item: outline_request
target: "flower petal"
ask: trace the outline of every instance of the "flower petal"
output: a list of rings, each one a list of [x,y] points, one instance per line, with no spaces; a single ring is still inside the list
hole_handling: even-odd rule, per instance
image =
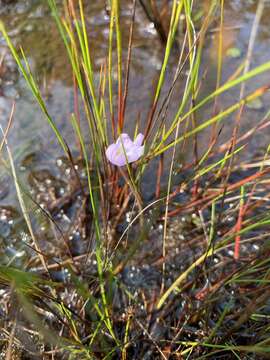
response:
[[[134,144],[137,146],[141,146],[143,142],[144,138],[144,135],[140,133],[139,133],[136,138],[135,137]]]
[[[119,137],[116,142],[117,143],[112,144],[107,148],[106,152],[106,156],[109,161],[113,164],[120,167],[126,165],[127,163],[131,163],[138,160],[142,156],[144,152],[144,146],[141,146],[144,138],[143,134],[138,134],[134,142],[130,138],[128,134],[122,133]]]
[[[133,144],[133,143],[128,134],[124,133],[120,134],[116,142],[116,144],[124,144],[124,147],[127,148],[125,147]]]
[[[127,164],[126,159],[123,153],[122,155],[120,155],[116,157],[115,158],[113,164],[120,167],[125,166]]]
[[[127,153],[128,162],[130,163],[133,162],[137,161],[143,154],[144,152],[144,146],[139,146],[139,147],[134,145]]]
[[[108,160],[112,163],[114,163],[115,156],[117,151],[118,146],[115,144],[111,144],[106,150],[106,156]]]
[[[118,166],[122,166],[126,165],[126,158],[124,154],[123,149],[121,144],[112,144],[107,148],[106,152],[106,156],[109,161],[114,165]]]

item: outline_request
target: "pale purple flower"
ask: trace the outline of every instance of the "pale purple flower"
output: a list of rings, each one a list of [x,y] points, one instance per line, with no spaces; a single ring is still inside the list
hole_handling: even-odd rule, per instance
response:
[[[128,134],[122,133],[117,140],[116,143],[112,144],[107,148],[106,152],[106,156],[109,161],[113,164],[120,167],[126,165],[127,162],[130,163],[137,161],[144,153],[144,145],[142,145],[144,138],[144,134],[138,134],[134,141],[131,140]]]

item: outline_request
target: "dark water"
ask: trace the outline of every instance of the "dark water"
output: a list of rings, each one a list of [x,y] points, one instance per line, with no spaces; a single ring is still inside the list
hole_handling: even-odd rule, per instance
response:
[[[72,82],[70,70],[64,48],[46,2],[42,0],[1,2],[0,15],[16,45],[22,45],[39,82],[50,112],[66,140],[72,149],[76,148],[75,137],[69,120],[74,108]],[[25,180],[31,170],[48,169],[54,174],[56,159],[63,154],[52,131],[37,106],[18,71],[3,39],[0,36],[0,58],[4,56],[0,85],[0,120],[2,127],[6,126],[12,102],[16,99],[16,111],[14,121],[8,139],[20,177]],[[132,133],[136,119],[140,117],[143,130],[151,99],[151,91],[157,79],[162,62],[164,48],[156,32],[139,5],[137,11],[128,105],[127,110],[126,131]],[[250,33],[256,10],[257,1],[235,0],[225,0],[225,7],[223,80],[227,79],[243,60],[247,49]],[[92,55],[97,78],[100,67],[107,55],[109,19],[104,1],[89,2],[86,9]],[[214,27],[207,37],[207,48],[204,59],[206,77],[202,84],[203,94],[207,94],[214,90],[216,82],[216,64],[218,41],[218,33]],[[270,3],[266,0],[263,17],[259,29],[251,65],[256,66],[270,59],[269,47],[270,43],[269,17],[270,13]],[[244,132],[258,123],[267,111],[270,98],[269,92],[255,104],[245,110],[241,125],[241,131]],[[6,170],[1,165],[0,182],[0,204],[14,204],[15,195],[14,187]],[[250,156],[264,150],[269,141],[270,130],[266,129],[250,139],[249,150],[244,154]],[[128,42],[128,30],[131,12],[131,1],[122,1],[122,19],[123,41],[125,50]],[[270,82],[270,74],[264,74],[246,85],[248,91]],[[233,103],[239,96],[239,87],[221,97],[223,108]],[[229,140],[234,117],[226,119],[221,135],[222,141]],[[170,61],[168,79],[172,78],[177,62],[177,48]],[[198,2],[198,17],[209,5],[209,1]],[[210,136],[205,132],[200,137],[200,143],[205,144]],[[207,109],[198,116],[206,120],[209,114]],[[173,110],[177,105],[176,101],[171,107],[169,117],[173,117]],[[170,85],[168,80],[165,89]],[[181,42],[180,35],[177,42]]]
[[[50,222],[40,209],[26,195],[27,209],[36,216],[31,216],[32,226],[36,232],[40,248],[46,254],[52,279],[64,283],[69,281],[71,275],[67,269],[57,265],[71,254],[90,279],[96,270],[96,260],[87,255],[92,245],[85,234],[90,234],[86,224],[90,217],[83,199],[75,194],[73,202],[58,208],[56,203],[72,191],[73,178],[69,163],[65,160],[52,131],[38,108],[7,49],[4,41],[0,36],[0,60],[4,56],[2,71],[0,75],[0,123],[5,128],[12,103],[16,99],[16,113],[8,139],[15,161],[17,174],[26,192],[45,208],[60,210],[53,214],[55,223]],[[0,18],[4,21],[15,44],[22,45],[38,80],[52,116],[72,150],[76,151],[76,141],[69,121],[70,115],[74,110],[72,80],[64,48],[45,0],[11,1],[7,4],[0,0]],[[143,130],[151,99],[151,91],[157,79],[162,62],[164,47],[154,29],[139,6],[136,22],[127,114],[126,131],[132,133],[136,119],[140,117]],[[0,250],[1,264],[38,271],[35,250],[26,225],[21,215],[13,180],[6,168],[0,164]],[[167,289],[179,274],[184,272],[190,264],[202,254],[202,232],[200,220],[195,215],[182,215],[169,221],[167,240],[166,280],[164,285]],[[161,274],[159,267],[162,259],[163,225],[159,224],[152,229],[142,252],[138,252],[118,277],[136,299],[140,290],[150,298],[159,293]],[[243,0],[226,0],[223,55],[223,82],[233,73],[244,59],[256,10],[257,1]],[[90,1],[86,12],[95,71],[97,79],[99,69],[107,55],[109,18],[103,1]],[[202,84],[202,91],[204,95],[214,91],[216,84],[216,65],[218,42],[218,34],[214,24],[207,38],[206,51],[203,60],[206,76]],[[211,259],[212,270],[206,274],[193,274],[187,281],[195,283],[194,298],[197,290],[204,287],[204,276],[215,284],[222,275],[223,267],[219,265],[224,261],[226,274],[233,271],[226,263],[233,264],[233,247],[228,247]],[[251,63],[252,67],[270,60],[270,30],[269,26],[270,2],[266,1]],[[250,108],[246,108],[242,118],[241,129],[242,133],[255,126],[268,111],[270,96],[268,92]],[[270,129],[266,128],[250,139],[248,150],[241,156],[249,158],[264,151],[269,142]],[[130,1],[124,0],[122,7],[123,42],[126,47],[131,8]],[[236,205],[225,203],[226,211],[219,225],[221,229],[230,226],[235,220]],[[225,310],[222,306],[235,297],[235,290],[226,287],[217,303],[221,310],[213,308],[212,314]],[[257,256],[261,243],[243,244],[241,250],[242,257]],[[221,108],[227,107],[239,98],[239,87],[220,98]],[[247,92],[270,82],[270,74],[265,74],[247,84]],[[227,118],[221,134],[221,142],[230,139],[234,116]],[[164,86],[167,90],[177,64],[177,49],[175,49],[169,65],[168,78]],[[132,227],[126,244],[121,244],[118,257],[126,254],[130,239],[136,239],[136,229]],[[168,328],[160,324],[152,334],[163,339]],[[210,2],[198,0],[198,17]],[[209,134],[205,131],[199,138],[202,149],[209,139]],[[197,115],[205,120],[212,112],[207,109]],[[188,198],[185,193],[180,193],[178,201],[186,203]],[[186,299],[182,296],[179,311],[186,308]],[[70,299],[64,289],[63,296],[69,304],[77,300]],[[177,102],[170,107],[169,118],[173,116]],[[127,211],[125,222],[120,226],[127,226],[131,216]],[[155,217],[151,212],[146,215],[146,223]],[[0,288],[0,295],[4,299],[7,290]],[[152,188],[152,173],[147,184]],[[0,313],[7,308],[0,305]],[[181,44],[181,33],[176,40]],[[145,318],[143,304],[139,303]],[[197,299],[193,308],[199,306]],[[81,169],[80,164],[76,164],[77,170]],[[210,219],[210,213],[203,214]],[[178,309],[175,318],[179,319]]]

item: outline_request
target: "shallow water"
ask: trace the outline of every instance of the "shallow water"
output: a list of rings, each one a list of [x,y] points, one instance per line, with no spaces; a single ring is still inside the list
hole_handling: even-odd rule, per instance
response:
[[[22,45],[37,77],[51,114],[67,142],[74,151],[76,147],[76,141],[69,119],[74,109],[72,81],[69,66],[63,46],[46,2],[41,0],[2,2],[0,10],[0,19],[4,21],[13,40],[18,45]],[[2,127],[6,126],[12,102],[16,99],[16,113],[8,138],[10,147],[13,154],[21,181],[33,189],[30,179],[32,172],[47,172],[47,181],[52,177],[61,178],[56,161],[62,154],[55,137],[28,90],[13,61],[2,38],[0,36],[0,57],[4,55],[4,70],[1,76],[0,89],[0,120]],[[148,20],[139,5],[137,10],[128,104],[127,111],[126,132],[133,132],[135,120],[140,116],[142,129],[145,122],[151,100],[151,90],[157,78],[161,66],[164,48],[153,26]],[[227,79],[237,68],[244,58],[248,45],[250,33],[256,10],[257,1],[235,0],[226,0],[223,53],[223,80]],[[87,5],[87,26],[89,27],[90,41],[97,79],[99,69],[107,54],[109,17],[104,1],[96,1]],[[264,12],[258,33],[251,65],[253,67],[269,60],[270,33],[268,22],[270,11],[270,3],[266,0]],[[206,77],[202,85],[204,95],[214,90],[216,82],[216,61],[218,33],[214,27],[208,35],[207,50],[204,59]],[[241,122],[241,133],[254,126],[261,120],[268,108],[270,97],[269,92],[250,108],[246,108]],[[7,171],[1,165],[0,182],[0,205],[16,205],[16,199],[14,186]],[[249,146],[243,157],[248,157],[264,151],[269,141],[270,129],[266,129],[249,140]],[[131,6],[131,1],[122,1],[123,43],[127,45]],[[231,91],[220,98],[223,109],[239,97],[239,88]],[[247,84],[247,91],[269,83],[270,76],[265,74]],[[230,139],[233,116],[224,122],[220,138],[221,142]],[[177,48],[171,59],[165,89],[168,89],[177,61]],[[206,132],[199,136],[201,147],[208,142],[209,136]],[[198,13],[209,6],[209,1],[205,0],[198,9]],[[150,192],[153,186],[149,177],[144,190]],[[201,112],[200,117],[206,119],[211,110],[207,109]],[[173,116],[176,101],[170,108],[169,118]],[[230,50],[236,48],[236,53]]]
[[[0,82],[0,122],[5,128],[12,102],[16,98],[16,114],[8,139],[14,157],[19,178],[26,191],[41,207],[36,206],[26,195],[27,208],[36,215],[31,217],[40,248],[46,255],[51,277],[55,282],[70,284],[72,276],[70,269],[75,272],[78,268],[83,276],[91,280],[96,272],[96,260],[91,255],[95,240],[89,238],[91,218],[85,198],[74,190],[74,177],[70,165],[65,159],[50,128],[41,114],[7,50],[4,40],[0,38],[0,56],[5,53],[4,68]],[[70,115],[74,111],[72,81],[64,49],[45,0],[29,0],[25,1],[11,1],[9,5],[0,5],[0,16],[6,24],[10,34],[17,45],[22,44],[41,86],[51,114],[72,150],[76,151],[76,141],[69,121]],[[164,228],[160,222],[150,229],[149,238],[144,242],[142,251],[138,251],[120,274],[118,280],[138,302],[139,312],[145,319],[147,311],[145,300],[159,295],[163,275],[165,289],[200,256],[207,246],[201,221],[196,214],[181,214],[178,218],[169,219],[166,243],[165,274],[161,268],[164,260],[162,251]],[[164,48],[152,25],[138,6],[135,35],[127,116],[127,132],[132,133],[135,121],[140,115],[142,130],[151,100],[151,90],[157,78],[161,66]],[[44,274],[44,270],[39,264],[35,251],[28,245],[33,245],[26,225],[20,213],[13,180],[6,169],[0,164],[0,263]],[[257,2],[244,0],[225,0],[224,52],[223,80],[227,79],[244,59]],[[171,322],[181,318],[186,311],[187,305],[191,308],[190,313],[199,309],[208,290],[225,276],[235,270],[233,246],[229,246],[205,262],[205,266],[189,274],[186,280],[188,290],[177,297],[177,308]],[[88,4],[87,15],[96,76],[106,56],[109,18],[102,0]],[[214,26],[208,35],[207,49],[203,62],[207,73],[202,86],[204,95],[214,90],[216,85],[217,32]],[[268,24],[270,12],[270,2],[266,1],[264,13],[259,30],[251,67],[269,60],[270,30]],[[267,111],[270,97],[268,92],[253,108],[246,108],[241,125],[242,132],[256,125]],[[246,241],[241,247],[241,260],[248,262],[259,253],[262,244],[264,229],[248,233],[248,236],[258,236],[258,241]],[[265,129],[250,140],[249,148],[242,157],[249,158],[263,151],[269,142],[270,129]],[[217,241],[222,238],[223,229],[235,223],[237,216],[237,203],[231,201],[223,207],[223,214],[217,233]],[[219,299],[212,310],[213,318],[222,313],[229,302],[234,301],[236,292],[240,290],[232,285],[225,288],[218,294]],[[119,263],[139,236],[135,225],[130,230],[126,239],[121,243],[113,261]],[[198,341],[204,325],[201,320],[184,329],[184,339]],[[152,336],[158,340],[164,338],[170,324],[170,319],[166,324],[150,327]],[[219,98],[224,109],[239,97],[239,87]],[[247,91],[269,83],[270,77],[266,74],[247,84]],[[233,115],[224,124],[220,141],[224,142],[231,137]],[[130,14],[130,1],[124,0],[122,12],[124,30],[128,29]],[[170,69],[165,86],[167,90],[177,64],[177,48],[170,61]],[[154,177],[151,173],[145,182],[145,197],[148,201],[152,195]],[[66,286],[58,293],[73,308],[76,302]],[[116,294],[115,310],[121,314],[129,302]],[[182,192],[175,201],[186,204],[190,194]],[[201,148],[209,140],[206,132],[199,136]],[[125,220],[121,225],[121,232],[129,224],[131,216],[127,211]],[[79,162],[75,166],[84,182],[86,176]],[[212,216],[207,208],[201,213],[206,223]],[[145,215],[146,223],[151,222],[155,215],[151,210]],[[198,115],[205,120],[212,111],[207,109]],[[267,185],[256,194],[262,197],[268,192]],[[43,209],[48,209],[52,215],[53,222],[43,213]],[[169,117],[173,117],[176,101],[170,108]],[[128,31],[123,31],[123,43],[127,43]],[[1,289],[1,298],[7,297],[7,289]],[[270,208],[268,200],[260,211]],[[55,321],[54,317],[48,312],[48,321]],[[209,1],[199,2],[207,7]],[[0,314],[5,314],[0,303]],[[246,329],[248,336],[253,329]]]
[[[22,45],[39,80],[51,113],[67,140],[73,140],[71,128],[69,124],[69,116],[73,109],[72,83],[65,52],[56,28],[45,1],[35,0],[14,1],[7,5],[2,4],[0,12],[1,19],[5,22],[10,34],[17,45]],[[22,78],[18,76],[15,64],[8,53],[4,62],[8,70],[1,80],[1,90],[0,105],[1,123],[5,124],[10,108],[11,101],[15,98],[17,103],[17,109],[13,129],[10,133],[10,143],[15,152],[20,149],[20,154],[27,154],[33,146],[32,142],[38,143],[37,148],[42,150],[42,145],[55,151],[55,140],[51,131],[46,123],[35,107],[34,102]],[[150,100],[150,92],[161,65],[164,49],[152,25],[145,16],[140,7],[138,7],[131,74],[127,127],[131,127],[140,110],[142,122],[144,121]],[[224,79],[234,71],[243,58],[247,47],[251,28],[256,8],[256,1],[247,1],[231,0],[226,2],[224,41]],[[104,3],[99,1],[87,6],[87,10],[91,44],[95,68],[97,73],[105,58],[107,49],[109,20]],[[267,1],[259,30],[252,62],[252,66],[258,65],[269,59],[270,30],[268,24],[270,5]],[[214,29],[209,38],[209,49],[206,61],[209,65],[208,74],[204,85],[206,94],[215,87],[215,71],[216,49],[218,33]],[[130,1],[123,1],[123,43],[127,45],[130,11]],[[244,126],[251,126],[261,114],[252,110],[245,118]],[[239,48],[239,58],[231,58],[226,55],[227,50],[233,47]],[[0,38],[0,55],[6,54],[7,50],[2,38]],[[256,86],[267,82],[267,76],[263,76],[260,80],[256,80]],[[230,92],[225,101],[229,104],[231,99],[236,94]],[[177,59],[171,59],[171,66],[172,72]],[[266,99],[259,110],[267,108]],[[206,7],[209,1],[204,1]],[[261,144],[265,143],[262,138]]]

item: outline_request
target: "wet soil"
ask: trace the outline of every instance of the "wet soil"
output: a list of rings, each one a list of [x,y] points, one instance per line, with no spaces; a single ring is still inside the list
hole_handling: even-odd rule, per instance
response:
[[[228,276],[241,267],[247,267],[259,256],[266,229],[249,233],[241,249],[241,263],[234,262],[232,247],[225,248],[206,261],[203,267],[190,273],[185,283],[183,292],[172,296],[162,316],[151,309],[159,295],[162,287],[166,288],[207,249],[207,245],[202,220],[196,212],[183,211],[175,218],[169,220],[166,246],[165,271],[162,250],[164,229],[160,216],[150,212],[146,214],[146,219],[154,219],[143,242],[138,245],[140,249],[117,276],[118,286],[113,303],[115,320],[120,329],[131,303],[141,325],[134,326],[134,340],[128,354],[130,359],[154,359],[159,358],[154,342],[163,345],[164,338],[170,343],[177,335],[178,320],[183,325],[181,341],[200,341],[208,337],[227,305],[234,309],[217,336],[221,339],[238,322],[234,317],[235,311],[245,308],[254,296],[251,289],[247,289],[227,280]],[[67,289],[73,286],[72,273],[81,275],[82,281],[88,284],[96,277],[96,260],[92,255],[96,242],[91,236],[92,217],[86,198],[68,161],[64,158],[48,125],[35,104],[3,41],[0,37],[0,60],[4,55],[0,70],[0,122],[4,127],[7,123],[12,101],[16,99],[16,111],[15,118],[9,137],[9,144],[13,153],[19,177],[25,190],[26,198],[41,249],[46,255],[51,279],[64,285],[58,295],[73,309],[78,309],[77,297],[69,294]],[[42,91],[52,114],[72,150],[77,154],[75,138],[68,120],[74,108],[72,82],[64,49],[45,1],[29,0],[22,2],[1,2],[0,17],[7,25],[10,34],[17,45],[22,44],[42,87]],[[130,99],[128,103],[127,132],[133,131],[134,120],[140,115],[144,124],[151,99],[149,95],[161,66],[164,48],[155,30],[140,8],[137,15],[134,48],[134,59],[131,65]],[[1,165],[0,180],[0,244],[1,264],[33,271],[44,277],[44,271],[41,267],[19,207],[13,182],[9,172]],[[224,80],[228,77],[244,59],[257,1],[226,0],[224,43]],[[104,60],[107,50],[109,17],[102,1],[88,4],[88,24],[93,46],[96,74]],[[252,62],[252,67],[269,59],[270,33],[268,23],[270,4],[266,3]],[[216,71],[217,36],[214,28],[209,37],[207,56],[204,60],[208,73],[203,87],[205,95],[214,89],[216,81]],[[258,103],[246,109],[241,130],[245,132],[259,121],[268,109],[269,93]],[[229,227],[233,227],[237,218],[237,202],[232,201],[225,204],[224,216],[218,225],[217,243]],[[269,129],[251,138],[248,150],[243,156],[243,160],[262,154],[269,142]],[[139,226],[134,226],[123,243],[119,244],[119,253],[114,259],[115,265],[121,260],[140,235]],[[254,337],[253,324],[246,324],[236,330],[238,343],[243,345],[248,344]],[[118,236],[128,225],[132,216],[130,208],[119,224],[116,233],[110,241],[117,243]],[[2,287],[0,313],[4,322],[10,314],[7,310],[6,300],[10,291]],[[153,200],[153,187],[151,173],[143,185],[145,202]],[[265,188],[257,190],[256,196],[266,199],[261,213],[269,211],[268,182]],[[41,351],[41,344],[31,347],[35,341],[26,342],[22,334],[16,334],[29,353]],[[190,199],[190,188],[176,197],[171,210]],[[130,2],[123,1],[123,29],[128,27],[130,15]],[[239,94],[239,89],[221,98],[224,107],[232,103]],[[222,131],[222,142],[230,138],[232,129],[229,119]],[[79,161],[75,166],[85,191],[85,170]],[[178,59],[172,59],[165,89],[169,86]],[[57,319],[50,312],[45,316],[47,324],[59,326]],[[268,299],[264,304],[261,315],[270,317],[270,304]],[[256,87],[268,84],[267,76],[256,79]],[[201,215],[208,227],[211,216],[209,210]],[[207,143],[207,133],[201,136],[201,144]],[[212,306],[210,314],[204,302],[205,298]],[[205,117],[209,114],[207,108],[200,116]],[[233,181],[244,175],[235,173]],[[151,336],[146,341],[145,327]],[[236,57],[230,49],[238,49]],[[122,41],[127,42],[127,30]],[[181,181],[176,175],[175,183]],[[176,342],[172,350],[179,346]]]

